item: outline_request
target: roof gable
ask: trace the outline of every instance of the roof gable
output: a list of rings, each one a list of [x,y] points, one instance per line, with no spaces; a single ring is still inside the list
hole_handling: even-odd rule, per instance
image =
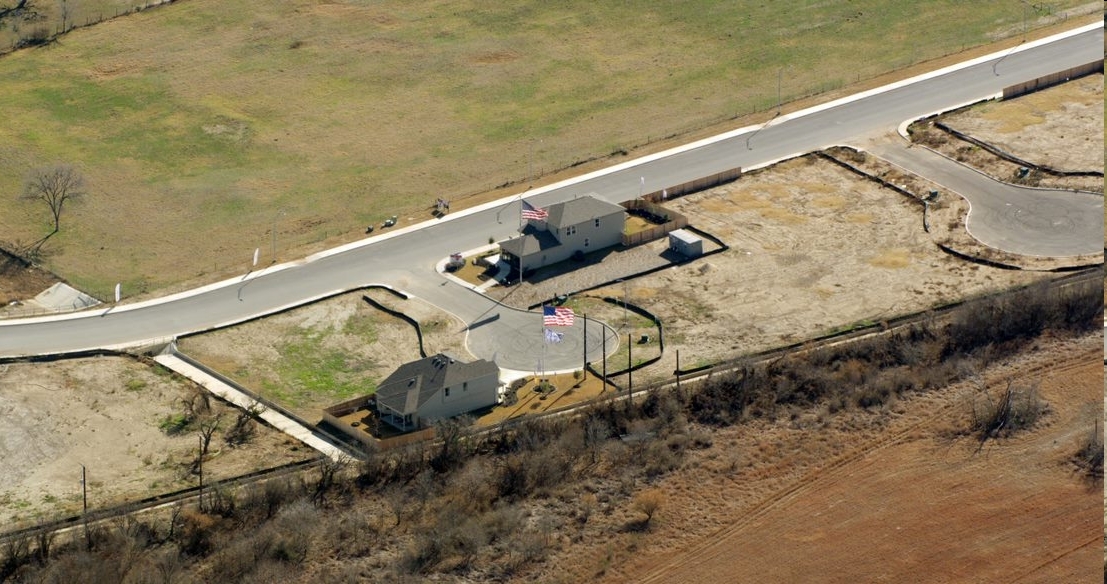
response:
[[[577,225],[599,218],[618,213],[624,213],[625,209],[621,206],[599,199],[593,194],[589,194],[565,202],[552,205],[547,209],[549,214],[546,223],[553,228],[559,228]]]
[[[540,229],[528,224],[524,229],[521,236],[512,238],[500,243],[500,249],[516,257],[526,257],[535,253],[557,247],[562,244],[550,232],[544,229]]]
[[[401,365],[379,385],[376,393],[378,402],[392,409],[406,414],[413,413],[442,389],[490,375],[497,375],[499,370],[495,363],[481,359],[465,363],[443,352],[426,358]]]

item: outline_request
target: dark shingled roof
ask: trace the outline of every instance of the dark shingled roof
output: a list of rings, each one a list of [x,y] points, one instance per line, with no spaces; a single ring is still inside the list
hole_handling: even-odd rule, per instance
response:
[[[483,359],[465,363],[445,353],[440,353],[433,356],[401,365],[379,385],[376,394],[378,402],[406,415],[416,413],[418,408],[443,388],[455,386],[467,381],[493,374],[498,375],[499,370],[495,363]]]
[[[554,235],[546,230],[541,230],[529,224],[524,227],[521,236],[501,242],[500,246],[502,250],[516,257],[522,257],[561,245]]]
[[[604,201],[592,195],[586,195],[560,204],[551,205],[548,209],[549,215],[546,222],[552,228],[561,228],[580,224],[596,218],[604,217],[612,214],[626,212],[622,206]]]

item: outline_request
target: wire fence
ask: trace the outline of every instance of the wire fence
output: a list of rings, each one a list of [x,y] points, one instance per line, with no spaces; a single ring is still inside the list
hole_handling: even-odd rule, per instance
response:
[[[38,16],[32,20],[21,22],[17,20],[6,30],[0,30],[0,55],[10,53],[22,48],[47,44],[73,30],[90,26],[122,16],[173,3],[179,0],[126,0],[108,11],[86,8],[80,2],[74,2],[71,7],[68,2],[60,2],[56,6],[51,3],[45,3],[41,6],[36,6]]]

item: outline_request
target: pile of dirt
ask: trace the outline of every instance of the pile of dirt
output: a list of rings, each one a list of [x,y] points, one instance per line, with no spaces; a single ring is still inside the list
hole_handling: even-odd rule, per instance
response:
[[[62,280],[56,276],[0,249],[0,315],[4,315],[4,310],[9,307],[13,310],[19,308],[17,304],[32,298]]]

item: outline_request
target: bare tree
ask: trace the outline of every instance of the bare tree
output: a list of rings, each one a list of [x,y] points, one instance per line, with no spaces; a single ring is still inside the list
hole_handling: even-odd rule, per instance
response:
[[[41,241],[44,241],[60,230],[60,218],[66,203],[79,198],[85,194],[83,177],[80,172],[70,165],[60,164],[50,167],[33,170],[25,184],[22,198],[32,201],[42,201],[48,206],[54,221],[54,230]]]
[[[231,446],[235,446],[246,443],[254,436],[257,424],[256,421],[265,410],[265,407],[256,400],[253,400],[250,404],[239,412],[231,428],[225,432],[224,437],[225,441]]]
[[[69,17],[71,12],[68,4],[68,0],[60,0],[60,4],[61,30],[62,33],[68,32],[69,28]]]
[[[210,443],[214,434],[220,425],[222,418],[222,412],[213,416],[202,419],[199,423],[199,431],[201,438],[201,449],[200,456],[203,457],[208,453]]]

